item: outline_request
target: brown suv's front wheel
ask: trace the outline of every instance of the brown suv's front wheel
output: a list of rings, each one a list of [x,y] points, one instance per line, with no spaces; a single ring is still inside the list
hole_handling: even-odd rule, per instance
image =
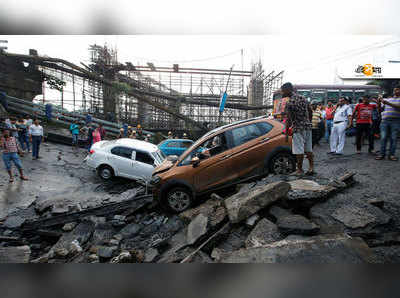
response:
[[[168,191],[166,196],[165,201],[168,207],[171,211],[175,213],[179,213],[184,211],[190,208],[192,204],[193,198],[191,191],[186,188],[182,187],[175,187]]]
[[[291,154],[287,152],[282,152],[278,153],[271,159],[269,164],[270,170],[273,174],[280,174],[287,175],[293,173],[296,169],[296,161],[295,157]]]

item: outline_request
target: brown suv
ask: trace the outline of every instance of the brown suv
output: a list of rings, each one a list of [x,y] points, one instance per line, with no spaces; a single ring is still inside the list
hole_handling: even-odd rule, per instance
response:
[[[181,212],[189,208],[197,197],[224,188],[267,175],[268,173],[287,174],[295,170],[295,159],[291,152],[291,137],[287,143],[283,133],[284,125],[280,122],[262,117],[232,123],[209,132],[197,141],[176,160],[167,160],[154,170],[151,182],[154,196],[173,212]]]

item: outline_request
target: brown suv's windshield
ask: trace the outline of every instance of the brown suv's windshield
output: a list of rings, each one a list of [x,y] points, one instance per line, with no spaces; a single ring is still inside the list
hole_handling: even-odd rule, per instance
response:
[[[229,149],[228,146],[226,136],[224,132],[220,134],[215,136],[204,141],[195,147],[193,149],[184,159],[180,164],[182,166],[189,165],[192,159],[197,156],[202,160],[204,160],[211,157],[221,153]]]

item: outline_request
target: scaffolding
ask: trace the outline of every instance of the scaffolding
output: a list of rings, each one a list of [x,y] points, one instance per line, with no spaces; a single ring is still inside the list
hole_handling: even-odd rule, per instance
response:
[[[39,63],[39,68],[45,76],[64,82],[62,88],[51,90],[49,84],[44,84],[43,97],[43,103],[50,102],[67,110],[93,114],[95,116],[106,120],[135,125],[140,124],[147,129],[158,130],[192,130],[199,124],[205,127],[210,128],[266,113],[272,102],[272,95],[282,82],[283,72],[271,72],[265,76],[261,63],[254,65],[251,71],[229,69],[184,68],[176,64],[169,66],[157,66],[150,62],[145,65],[134,65],[129,62],[123,64],[118,62],[117,51],[103,46],[94,45],[89,47],[90,65],[81,64],[85,67],[80,69],[67,61],[60,59],[48,59]],[[224,92],[228,94],[227,105],[224,111],[220,114],[219,105],[221,96]],[[132,92],[123,92],[109,83],[105,84],[102,79],[126,86]],[[34,59],[29,57],[20,57],[28,59]]]

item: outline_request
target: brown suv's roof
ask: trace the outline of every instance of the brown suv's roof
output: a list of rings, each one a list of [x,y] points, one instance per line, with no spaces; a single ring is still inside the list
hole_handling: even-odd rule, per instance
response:
[[[259,116],[261,117],[257,117],[244,120],[234,122],[230,124],[225,125],[214,129],[204,135],[202,138],[206,137],[215,133],[237,125],[262,119],[267,119],[267,116]]]

